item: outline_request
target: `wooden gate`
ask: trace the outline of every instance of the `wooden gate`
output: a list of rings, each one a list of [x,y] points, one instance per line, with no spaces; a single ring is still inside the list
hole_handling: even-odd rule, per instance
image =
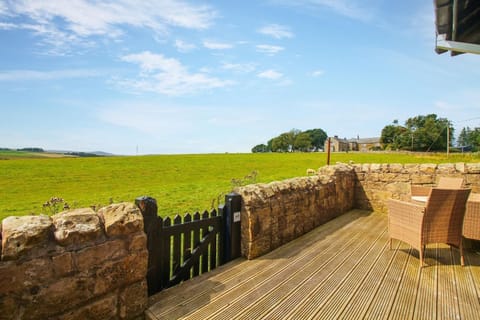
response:
[[[150,295],[196,276],[212,270],[222,264],[240,256],[240,196],[236,194],[228,194],[226,198],[226,204],[219,206],[218,210],[207,211],[203,213],[187,214],[182,217],[178,215],[172,219],[168,217],[163,219],[157,216],[157,207],[155,199],[148,197],[137,198],[135,202],[140,209],[144,218],[144,229],[147,235],[147,245],[149,253],[147,277],[148,291]]]

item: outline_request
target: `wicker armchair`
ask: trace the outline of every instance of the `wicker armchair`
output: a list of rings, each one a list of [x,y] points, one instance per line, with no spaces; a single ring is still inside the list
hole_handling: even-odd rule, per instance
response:
[[[464,263],[462,240],[462,229],[467,199],[471,190],[469,189],[449,189],[431,188],[426,205],[390,199],[387,204],[388,208],[388,227],[390,239],[390,248],[392,248],[392,239],[397,239],[407,243],[419,251],[420,261],[420,267],[423,267],[423,258],[426,245],[432,243],[445,243],[457,247],[460,251],[462,267]]]
[[[463,178],[440,177],[437,186],[438,188],[453,189],[458,189],[462,188],[463,182]],[[414,197],[424,197],[428,196],[432,187],[428,187],[415,185],[411,185],[411,196]]]

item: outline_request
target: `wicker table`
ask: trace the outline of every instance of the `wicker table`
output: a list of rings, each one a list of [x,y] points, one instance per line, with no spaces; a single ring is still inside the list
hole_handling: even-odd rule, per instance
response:
[[[463,232],[463,236],[470,239],[480,240],[480,194],[475,193],[471,193],[469,198],[467,202],[467,205],[464,220]]]

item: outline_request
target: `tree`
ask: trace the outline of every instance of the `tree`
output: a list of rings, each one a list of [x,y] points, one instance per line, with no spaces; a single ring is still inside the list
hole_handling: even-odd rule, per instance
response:
[[[448,143],[450,146],[453,139],[453,127],[450,126],[449,121],[445,118],[437,118],[437,114],[430,114],[425,116],[418,116],[408,119],[405,124],[407,129],[413,134],[412,141],[412,149],[416,151],[443,151],[447,149],[447,134],[449,137]],[[447,131],[447,127],[451,131],[448,135]]]
[[[275,152],[289,152],[290,150],[291,142],[291,138],[289,134],[288,133],[284,133],[279,136],[275,138],[272,139],[272,151]]]
[[[306,131],[304,132],[308,134],[309,134],[311,141],[312,147],[316,150],[323,149],[325,142],[327,138],[327,134],[324,130],[320,129],[311,129]]]
[[[463,146],[468,146],[469,144],[469,134],[470,128],[467,127],[467,128],[464,127],[461,131],[458,138],[457,142],[458,146],[462,147]]]
[[[458,145],[461,146],[466,146],[471,147],[472,152],[473,151],[479,151],[480,149],[480,128],[471,129],[469,127],[463,128],[459,136],[458,141]]]
[[[380,142],[383,144],[385,149],[397,150],[401,148],[402,144],[403,136],[407,130],[405,127],[398,125],[398,120],[395,124],[395,120],[393,125],[388,125],[383,128],[381,134]]]
[[[305,152],[309,151],[312,147],[312,142],[310,134],[306,132],[303,132],[296,135],[295,138],[293,146],[293,150]]]
[[[268,147],[267,145],[263,144],[259,144],[252,148],[252,153],[262,153],[269,152]]]
[[[445,118],[437,118],[437,114],[430,114],[425,116],[421,115],[407,119],[404,126],[398,125],[398,121],[394,121],[392,125],[385,126],[382,131],[381,142],[385,144],[386,148],[416,151],[442,151],[447,149],[447,140],[448,130],[450,130],[448,143],[451,145],[453,138],[453,127],[450,126],[450,122]]]
[[[256,146],[252,148],[252,152],[292,152],[299,151],[304,152],[321,149],[322,148],[327,137],[327,135],[323,129],[311,129],[304,132],[298,129],[291,129],[291,130],[269,140],[266,145],[262,144]]]

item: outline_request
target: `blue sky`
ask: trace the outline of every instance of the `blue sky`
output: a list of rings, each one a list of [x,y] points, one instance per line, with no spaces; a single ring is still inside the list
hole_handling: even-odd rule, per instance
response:
[[[249,152],[252,147],[292,128],[301,129],[322,128],[329,134],[347,138],[380,136],[382,128],[397,118],[401,124],[410,117],[433,113],[451,120],[458,133],[463,126],[480,127],[480,56],[469,54],[453,57],[448,54],[438,55],[434,52],[435,35],[433,1],[349,0],[164,1],[156,0],[91,1],[87,0],[23,1],[0,0],[0,147],[18,148],[23,147],[85,151],[100,150],[120,154],[138,154]]]

